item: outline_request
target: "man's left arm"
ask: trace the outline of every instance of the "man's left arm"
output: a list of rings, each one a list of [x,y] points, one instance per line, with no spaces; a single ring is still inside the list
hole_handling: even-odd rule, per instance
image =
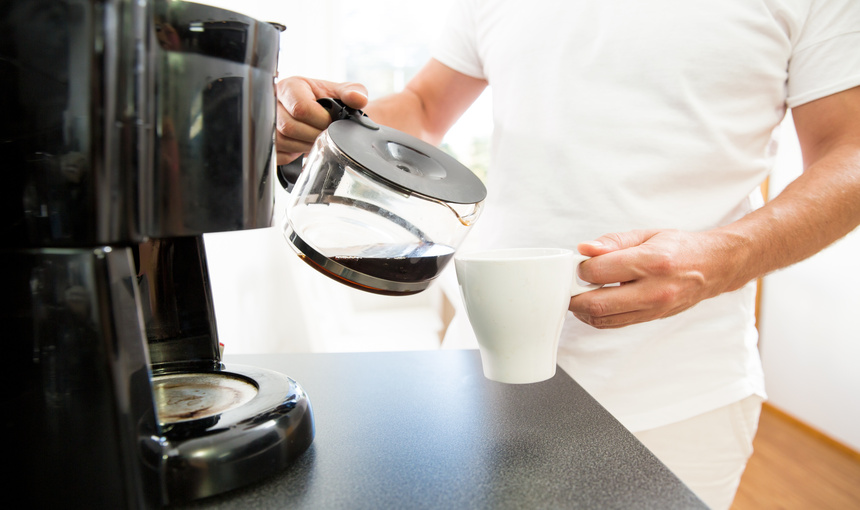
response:
[[[599,328],[615,328],[674,315],[705,299],[738,289],[752,280],[810,257],[850,232],[860,224],[860,86],[795,107],[792,112],[804,159],[804,172],[765,206],[726,226],[703,232],[652,230],[610,234],[579,245],[580,252],[593,258],[580,265],[579,274],[583,280],[598,283],[622,282],[622,286],[603,288],[571,298],[570,309],[580,320]]]

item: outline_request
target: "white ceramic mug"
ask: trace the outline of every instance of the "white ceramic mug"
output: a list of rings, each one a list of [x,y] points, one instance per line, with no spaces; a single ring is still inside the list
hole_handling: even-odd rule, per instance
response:
[[[555,248],[512,248],[469,253],[457,256],[455,262],[457,277],[468,317],[478,342],[485,378],[506,383],[531,383],[553,378],[556,370],[558,342],[571,297],[602,286],[581,281],[577,278],[576,267],[588,258],[571,250]]]

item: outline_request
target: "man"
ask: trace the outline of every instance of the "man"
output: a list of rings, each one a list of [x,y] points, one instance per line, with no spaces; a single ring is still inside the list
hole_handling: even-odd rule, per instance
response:
[[[756,278],[809,257],[860,225],[860,3],[855,0],[586,1],[462,0],[457,5],[430,62],[399,93],[368,103],[363,86],[294,78],[279,82],[279,164],[303,154],[330,119],[314,99],[336,96],[380,122],[436,143],[488,85],[493,88],[494,130],[486,209],[469,240],[486,246],[557,246],[574,248],[591,258],[579,267],[580,278],[595,283],[621,283],[571,298],[570,310],[580,321],[567,321],[559,349],[559,363],[713,508],[729,508],[749,455],[764,391],[753,313]],[[803,153],[805,172],[777,197],[761,208],[752,195],[771,170],[774,152],[773,133],[790,107]]]

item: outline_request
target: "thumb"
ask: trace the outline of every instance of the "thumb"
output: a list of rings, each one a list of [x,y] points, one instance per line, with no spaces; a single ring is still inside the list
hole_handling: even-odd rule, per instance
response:
[[[362,108],[368,103],[368,95],[366,87],[360,83],[348,82],[334,82],[323,80],[303,78],[299,78],[307,85],[315,99],[329,98],[340,99],[349,106],[357,109]]]
[[[581,255],[592,257],[640,245],[647,241],[658,232],[655,230],[637,230],[620,233],[613,233],[605,234],[592,241],[587,241],[580,243],[577,248]]]
[[[359,109],[364,108],[368,102],[368,96],[367,89],[362,85],[358,83],[341,83],[336,85],[336,91],[337,97],[343,101],[348,106],[352,108]]]

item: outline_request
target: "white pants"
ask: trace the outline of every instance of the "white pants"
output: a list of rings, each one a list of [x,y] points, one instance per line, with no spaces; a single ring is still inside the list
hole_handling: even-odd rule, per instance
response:
[[[713,510],[729,509],[731,505],[747,462],[753,451],[752,441],[757,430],[762,401],[759,396],[751,396],[738,402],[680,422],[657,428],[634,433],[634,435],[700,498]]]

